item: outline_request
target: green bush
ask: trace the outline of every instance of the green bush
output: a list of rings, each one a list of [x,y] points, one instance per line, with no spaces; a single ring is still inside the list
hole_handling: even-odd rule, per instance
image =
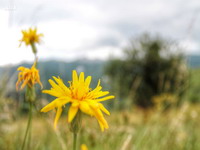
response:
[[[118,59],[113,59],[106,65],[105,72],[109,78],[110,83],[113,91],[117,94],[119,99],[123,99],[127,98],[127,97],[140,106],[145,107],[153,106],[154,104],[152,97],[159,95],[163,93],[169,93],[178,97],[178,101],[180,102],[181,98],[185,92],[188,80],[188,73],[187,69],[183,55],[179,51],[181,50],[180,47],[173,42],[170,42],[158,36],[152,36],[145,34],[140,37],[131,41],[131,45],[123,50],[125,57]]]

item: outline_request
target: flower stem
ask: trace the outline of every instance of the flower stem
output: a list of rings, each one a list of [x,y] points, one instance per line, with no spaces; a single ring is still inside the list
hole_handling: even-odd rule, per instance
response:
[[[76,150],[77,137],[77,133],[73,133],[74,138],[73,139],[73,150]]]
[[[32,117],[32,105],[33,105],[31,101],[29,101],[29,117],[26,130],[23,142],[21,150],[24,150],[25,145],[28,133],[31,125]]]
[[[74,138],[73,136],[73,150],[76,150],[77,139],[77,135],[81,127],[81,114],[80,110],[79,110],[76,115],[72,122],[70,124],[70,130],[73,134]]]
[[[32,53],[33,52],[36,56],[37,50],[34,42],[31,42]]]

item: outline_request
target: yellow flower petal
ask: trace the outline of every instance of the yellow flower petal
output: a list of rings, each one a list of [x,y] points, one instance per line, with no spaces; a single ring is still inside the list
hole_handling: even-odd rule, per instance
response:
[[[55,100],[47,105],[41,109],[41,112],[47,112],[55,108],[56,106],[57,108],[57,101],[56,100],[58,99]]]
[[[69,109],[68,114],[68,121],[69,123],[73,120],[76,115],[78,111],[78,107],[73,107],[72,105]]]
[[[94,115],[88,103],[84,101],[81,101],[80,104],[80,110],[85,113],[92,116]]]
[[[95,93],[97,94],[93,94],[94,99],[95,98],[102,97],[109,94],[109,92],[107,91],[101,91],[99,92]]]
[[[31,69],[23,67],[20,67],[16,70],[20,71],[18,75],[18,81],[16,83],[16,90],[20,89],[18,88],[21,82],[23,82],[20,88],[21,89],[23,89],[27,84],[29,87],[33,87],[34,84],[39,83],[42,89],[42,86],[43,88],[41,81],[40,82],[39,69],[38,71],[35,67],[35,63],[34,63],[31,68]]]
[[[102,111],[108,115],[110,115],[110,112],[100,103],[99,102],[99,106]]]
[[[87,146],[84,144],[81,145],[81,150],[88,150]]]
[[[63,93],[63,91],[60,87],[60,86],[55,83],[52,79],[49,79],[49,82],[54,89],[61,93]]]
[[[73,72],[73,79],[72,83],[75,85],[77,85],[78,81],[78,76],[76,71],[74,69]]]
[[[20,89],[22,90],[26,85],[29,81],[29,79],[25,79],[23,83],[24,84],[22,84]]]
[[[66,93],[68,96],[70,93],[70,91],[68,87],[66,86],[65,85],[62,80],[63,79],[57,78],[53,76],[54,79],[58,84]]]
[[[104,125],[97,119],[98,122],[102,132],[104,132]]]
[[[66,97],[62,97],[58,98],[53,101],[47,105],[43,108],[42,107],[41,112],[47,112],[57,107],[59,107],[63,106],[71,101],[70,98]]]
[[[84,80],[84,74],[85,73],[81,72],[79,78],[79,83],[83,82],[82,83],[85,81]]]
[[[18,67],[17,71],[21,71],[25,70],[25,67],[21,67],[23,66],[19,67]]]
[[[98,107],[92,105],[92,109],[94,113],[94,114],[98,121],[99,120],[101,122],[105,129],[106,128],[107,130],[108,126],[107,121],[105,119],[102,113]]]
[[[85,85],[88,89],[90,84],[92,78],[93,77],[89,76],[86,78]]]
[[[62,111],[62,107],[58,107],[56,114],[55,120],[54,123],[54,127],[56,130],[57,124],[57,123],[61,115]]]
[[[53,90],[43,90],[42,92],[56,97],[60,97],[63,96],[62,93],[56,92],[58,91],[51,89]]]
[[[98,92],[103,88],[100,86],[100,82],[101,82],[99,79],[97,86],[96,87],[92,92]]]
[[[95,100],[98,102],[107,100],[112,99],[116,98],[114,97],[116,96],[109,96]]]

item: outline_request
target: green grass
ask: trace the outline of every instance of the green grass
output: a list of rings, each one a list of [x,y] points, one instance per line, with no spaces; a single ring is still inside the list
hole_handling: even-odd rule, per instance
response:
[[[113,112],[110,117],[106,117],[110,127],[106,132],[101,132],[96,120],[87,116],[83,116],[82,128],[78,137],[78,144],[86,144],[90,150],[199,150],[200,148],[200,107],[196,105],[185,104],[178,109],[172,109],[164,112],[160,112],[155,110],[149,110],[145,111],[135,108],[131,111]],[[35,116],[33,120],[31,144],[29,150],[71,150],[72,148],[73,137],[66,120],[66,114],[63,114],[61,119],[59,120],[58,129],[55,133],[53,126],[54,113],[53,112],[40,116]],[[7,122],[5,121],[0,123],[0,150],[20,150],[26,126],[26,118],[25,118]]]
[[[189,87],[187,91],[186,97],[187,97],[186,99],[192,102],[200,102],[200,91],[199,93],[200,87],[200,69],[196,68],[198,69],[191,69],[190,72],[190,76]]]

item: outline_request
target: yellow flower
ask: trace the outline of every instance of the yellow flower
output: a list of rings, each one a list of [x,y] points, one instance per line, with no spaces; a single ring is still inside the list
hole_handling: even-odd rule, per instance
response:
[[[20,41],[22,42],[20,43],[24,42],[27,46],[32,44],[35,43],[40,43],[41,41],[40,37],[41,38],[43,35],[44,34],[37,34],[37,28],[31,29],[30,27],[29,30],[22,30],[23,37],[22,38]]]
[[[92,76],[88,76],[85,80],[84,78],[84,74],[82,71],[80,74],[79,79],[77,73],[74,69],[73,71],[72,80],[73,81],[69,82],[70,86],[68,87],[63,83],[62,79],[54,77],[52,78],[57,82],[55,83],[52,79],[48,80],[52,87],[51,90],[43,90],[43,93],[46,93],[51,95],[57,97],[54,101],[49,104],[42,109],[41,112],[47,112],[55,108],[57,108],[56,117],[55,116],[54,126],[56,129],[57,122],[61,115],[63,106],[68,103],[71,103],[68,113],[68,122],[71,123],[74,118],[79,110],[91,116],[95,116],[98,121],[102,131],[103,131],[108,128],[108,126],[107,122],[104,117],[102,112],[102,110],[105,114],[110,115],[109,111],[99,102],[103,101],[115,98],[113,97],[115,96],[105,96],[110,93],[107,91],[101,91],[102,87],[100,85],[100,79],[97,86],[93,91],[89,86],[91,81]]]
[[[27,84],[30,88],[33,87],[34,84],[39,83],[42,89],[42,84],[40,80],[39,71],[39,70],[35,68],[36,63],[36,61],[30,69],[28,68],[22,67],[22,66],[17,69],[19,71],[22,71],[20,72],[19,72],[18,77],[18,81],[16,83],[16,88],[18,91],[18,88],[21,82],[23,82],[20,88],[21,89],[23,89]]]
[[[87,146],[84,144],[81,145],[81,150],[88,150]]]

